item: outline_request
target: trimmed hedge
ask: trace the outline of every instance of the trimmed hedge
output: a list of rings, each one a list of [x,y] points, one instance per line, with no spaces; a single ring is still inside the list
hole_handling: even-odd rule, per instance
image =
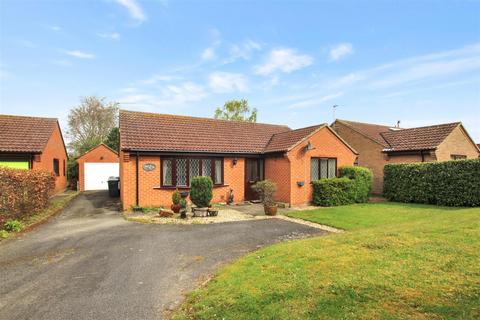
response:
[[[4,222],[10,219],[21,219],[45,208],[48,204],[49,198],[53,192],[55,187],[55,178],[52,173],[45,171],[28,170],[4,168],[0,167],[0,223],[3,227]]]
[[[200,176],[196,176],[198,177],[193,177],[191,181],[190,196],[191,201],[198,207],[208,207],[213,197],[213,183],[210,177]]]
[[[372,187],[373,175],[370,169],[356,166],[347,166],[339,169],[340,178],[325,178],[313,182],[313,204],[320,206],[334,206],[345,205],[355,203],[363,203],[368,201]]]
[[[355,202],[359,203],[363,203],[368,202],[371,193],[373,181],[373,174],[371,170],[367,168],[363,167],[355,166],[347,166],[339,168],[339,173],[340,177],[346,177],[355,181]]]
[[[389,164],[384,167],[384,187],[383,192],[385,197],[391,201],[433,204],[449,206],[480,206],[480,159],[474,159],[470,160],[460,160],[452,161],[406,164]]]

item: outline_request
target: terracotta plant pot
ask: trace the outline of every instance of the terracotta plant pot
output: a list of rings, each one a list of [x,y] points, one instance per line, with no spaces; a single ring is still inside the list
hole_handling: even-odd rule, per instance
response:
[[[179,213],[181,208],[181,205],[179,204],[172,204],[171,206],[171,210],[175,213]]]
[[[271,206],[265,205],[264,207],[264,211],[266,215],[273,216],[275,216],[277,213],[277,209],[279,208],[275,205]]]

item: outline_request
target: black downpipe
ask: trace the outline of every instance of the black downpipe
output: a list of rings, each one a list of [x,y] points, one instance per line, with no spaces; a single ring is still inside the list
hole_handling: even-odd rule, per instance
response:
[[[136,155],[136,206],[138,209],[139,205],[139,152],[137,152]]]

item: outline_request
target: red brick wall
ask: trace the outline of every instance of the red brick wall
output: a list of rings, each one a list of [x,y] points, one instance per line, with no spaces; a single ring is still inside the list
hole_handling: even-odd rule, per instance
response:
[[[88,162],[103,163],[119,163],[118,155],[104,145],[100,145],[84,154],[77,159],[79,173],[79,190],[84,192],[84,164]]]
[[[272,181],[276,183],[277,189],[275,200],[281,202],[290,203],[291,182],[290,161],[287,156],[282,156],[280,157],[267,157],[265,160],[265,178]]]
[[[160,166],[161,162],[159,156],[139,156],[139,207],[146,207],[152,206],[157,207],[168,207],[172,204],[171,199],[174,189],[164,189],[160,188]],[[233,165],[233,158],[224,158],[224,186],[218,187],[214,187],[212,202],[226,202],[229,194],[230,188],[234,190],[235,202],[239,202],[244,200],[244,166],[245,162],[243,158],[238,158],[236,165]],[[122,151],[120,154],[121,197],[123,209],[126,210],[136,205],[136,158],[134,153],[129,156],[129,161],[125,161],[126,153]],[[155,164],[155,170],[151,171],[147,171],[143,170],[143,164],[150,163]]]
[[[313,157],[322,157],[337,158],[337,168],[348,165],[353,165],[357,155],[348,147],[328,128],[324,127],[308,139],[291,150],[288,154],[288,159],[290,160],[291,168],[290,185],[291,187],[290,204],[295,205],[308,203],[312,201],[312,187],[310,183],[310,159]],[[305,153],[305,148],[309,141],[313,149]],[[297,181],[304,181],[304,186],[298,186]]]
[[[57,125],[49,139],[45,148],[40,156],[35,158],[32,162],[32,170],[45,170],[49,171],[53,173],[53,159],[59,159],[59,176],[56,176],[55,185],[55,192],[59,192],[64,190],[67,186],[66,167],[64,168],[67,164],[67,159],[68,159],[60,128],[57,123]]]

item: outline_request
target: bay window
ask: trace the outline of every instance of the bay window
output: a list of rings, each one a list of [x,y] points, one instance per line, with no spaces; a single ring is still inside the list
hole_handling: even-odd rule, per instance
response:
[[[208,158],[186,157],[177,157],[173,158],[161,158],[161,166],[162,170],[161,175],[161,185],[164,187],[189,187],[193,177],[200,176],[207,176],[211,178],[214,185],[223,185],[223,159],[219,158]]]
[[[310,168],[310,172],[311,182],[322,178],[331,178],[336,177],[337,165],[337,158],[311,158]]]

